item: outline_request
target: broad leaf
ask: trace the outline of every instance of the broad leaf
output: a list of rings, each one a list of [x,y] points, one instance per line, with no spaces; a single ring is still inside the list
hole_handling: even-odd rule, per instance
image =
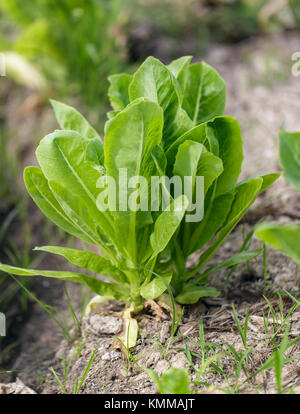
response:
[[[185,89],[188,78],[188,72],[190,63],[192,59],[192,56],[185,56],[175,60],[168,65],[168,68],[173,75],[177,81],[179,86],[178,87],[180,93],[181,99],[181,105],[183,98]]]
[[[93,240],[93,244],[100,245],[101,243],[101,239],[97,233],[97,227],[95,222],[93,219],[88,206],[83,199],[77,196],[68,189],[57,182],[53,180],[49,181],[49,185],[52,191],[58,202],[71,220],[73,224],[77,226],[86,236]]]
[[[108,78],[110,85],[108,92],[109,99],[112,107],[115,111],[123,110],[129,103],[129,98],[128,89],[130,84],[132,80],[132,76],[125,73],[113,75]]]
[[[142,227],[138,223],[138,216],[148,217],[151,212],[145,211],[135,211],[129,206],[129,202],[134,196],[138,190],[135,188],[125,188],[130,179],[134,177],[141,176],[149,181],[155,169],[155,164],[151,155],[154,148],[160,144],[162,136],[163,118],[163,113],[160,107],[156,103],[144,100],[140,100],[135,103],[130,105],[109,122],[106,128],[105,141],[105,164],[107,175],[115,179],[116,185],[116,211],[114,214],[115,224],[115,228],[121,238],[126,236],[125,248],[133,261],[136,256],[136,231],[137,227]],[[147,191],[145,194],[142,188],[141,202],[145,202],[148,210]],[[120,184],[120,169],[126,172],[125,183]],[[120,203],[125,204],[122,209]]]
[[[156,145],[158,146],[153,147],[152,152],[151,150],[151,155],[155,163],[158,175],[161,176],[165,176],[166,169],[167,165],[167,160],[164,152],[161,146]]]
[[[202,283],[200,282],[207,283],[207,277],[214,272],[226,268],[238,265],[249,261],[253,259],[262,253],[262,249],[257,249],[255,250],[250,250],[242,251],[233,256],[232,256],[225,260],[210,267],[190,282],[191,285],[195,283]],[[190,276],[188,272],[185,279],[188,280]]]
[[[84,137],[90,139],[98,139],[102,143],[101,139],[98,133],[80,113],[74,108],[70,106],[60,102],[54,100],[50,100],[56,116],[58,123],[63,130],[72,130],[77,132]]]
[[[98,279],[92,277],[86,276],[84,276],[83,279],[85,284],[94,292],[98,295],[103,296],[112,296],[116,299],[118,300],[122,300],[126,301],[130,300],[130,290],[124,284],[106,283]]]
[[[269,223],[265,223],[258,225],[255,229],[255,235],[260,239],[267,243],[272,247],[284,253],[294,260],[300,266],[300,225],[292,223],[279,223],[271,222]]]
[[[115,284],[110,283],[106,283],[90,276],[85,275],[78,273],[59,271],[54,271],[38,270],[19,268],[2,264],[0,262],[0,270],[7,273],[16,275],[21,276],[43,276],[51,278],[59,279],[65,281],[69,281],[88,285],[91,290],[99,295],[104,296],[112,296],[119,300],[127,300],[129,296],[129,291],[123,286]]]
[[[97,223],[100,227],[102,232],[108,237],[113,236],[112,220],[109,214],[105,215],[99,211],[96,205],[96,201],[99,191],[97,187],[97,183],[100,177],[100,173],[92,167],[91,163],[86,162],[86,150],[90,141],[84,138],[74,131],[57,131],[42,139],[37,149],[36,154],[40,165],[44,174],[48,180],[56,181],[58,183],[64,183],[65,188],[71,189],[72,193],[87,205]]]
[[[176,301],[182,304],[194,304],[198,302],[200,298],[205,297],[215,297],[220,295],[219,291],[212,287],[198,286],[194,284],[192,285],[188,284],[183,287],[183,288],[180,293],[180,294],[175,297]]]
[[[64,185],[71,189],[77,195],[88,202],[92,202],[95,205],[97,190],[96,184],[100,174],[92,168],[89,164],[85,162],[85,156],[87,147],[90,141],[84,138],[75,131],[57,131],[48,135],[42,139],[36,151],[37,158],[45,176],[49,180],[55,180],[58,182],[64,182]]]
[[[167,135],[164,132],[163,141],[163,146],[166,151],[179,137],[180,137],[192,128],[193,128],[193,123],[191,119],[189,117],[184,109],[180,107],[177,112],[174,120]]]
[[[206,210],[205,208],[205,214],[203,220],[199,223],[195,223],[193,227],[191,237],[188,242],[187,246],[184,247],[187,249],[188,254],[190,254],[197,250],[201,249],[206,243],[210,241],[223,224],[230,210],[234,197],[234,192],[230,193],[224,194],[214,199],[210,204]]]
[[[212,121],[207,123],[206,130],[206,134],[210,143],[211,149],[210,147],[211,152],[214,152],[212,147],[217,141],[218,153],[214,153],[222,160],[224,170],[222,174],[218,179],[218,182],[216,190],[216,197],[229,192],[234,188],[240,174],[243,160],[243,146],[239,124],[235,119],[226,116],[216,118]]]
[[[127,281],[125,275],[115,266],[108,260],[94,253],[88,251],[84,251],[75,249],[56,246],[45,246],[41,247],[36,247],[34,250],[42,251],[63,256],[65,258],[71,263],[75,265],[83,268],[90,271],[95,272],[109,278],[114,281],[119,282],[126,283]]]
[[[184,216],[189,203],[187,198],[184,196],[179,196],[176,200],[172,201],[169,207],[164,211],[160,214],[154,225],[154,230],[150,237],[150,241],[153,251],[151,259],[155,258],[158,254],[164,250],[167,245],[180,224]]]
[[[110,120],[116,116],[117,114],[121,112],[120,110],[116,110],[114,111],[109,111],[107,114],[107,119]]]
[[[177,154],[179,146],[188,140],[195,141],[204,145],[209,151],[222,160],[224,169],[222,174],[218,181],[216,196],[231,191],[234,187],[240,174],[243,158],[241,131],[237,121],[228,116],[221,116],[190,129],[172,143],[165,153],[168,161],[168,173],[171,173],[170,168]]]
[[[197,168],[200,158],[202,154],[206,150],[203,145],[199,143],[194,141],[187,140],[179,146],[178,150],[174,164],[173,170],[173,174],[180,176],[183,180],[185,176],[191,176],[194,180],[196,176]]]
[[[166,150],[166,155],[168,163],[168,173],[172,175],[172,172],[174,160],[178,151],[179,146],[183,144],[185,141],[190,140],[200,143],[204,143],[206,139],[206,123],[195,127],[191,127],[188,131],[186,131],[174,141],[171,144]]]
[[[173,122],[179,108],[179,92],[176,86],[176,83],[174,78],[170,71],[158,60],[150,56],[140,67],[134,75],[131,83],[129,87],[129,92],[130,100],[133,101],[138,98],[144,97],[160,105],[164,112],[164,136],[167,137],[174,128]]]
[[[222,115],[224,112],[226,100],[226,86],[224,81],[216,71],[212,67],[205,63],[194,63],[188,69],[188,75],[184,91],[183,108],[185,109],[195,125],[197,125],[207,121],[215,116]]]
[[[235,227],[254,201],[259,193],[261,188],[263,184],[263,178],[259,177],[258,178],[254,178],[246,182],[239,184],[236,188],[235,197],[225,223],[224,223],[223,227],[217,234],[215,239],[213,243],[200,257],[199,263],[197,268],[201,268],[209,259],[221,245],[223,242]]]
[[[66,214],[58,202],[49,186],[48,182],[40,168],[36,167],[27,167],[24,172],[24,179],[27,190],[37,205],[45,215],[57,225],[70,234],[83,240],[90,244],[94,243],[93,239],[82,231]]]
[[[204,176],[204,193],[205,197],[213,182],[224,172],[223,164],[222,160],[218,157],[211,153],[204,150],[199,161],[197,168],[197,176]]]
[[[169,273],[164,275],[162,273],[161,278],[157,277],[154,277],[152,281],[141,288],[141,294],[145,299],[150,300],[156,299],[158,297],[164,293],[169,285],[171,281],[172,277],[172,273]]]
[[[179,176],[181,179],[183,187],[185,178],[186,177],[191,177],[191,183],[192,188],[189,195],[188,189],[184,187],[184,194],[189,198],[189,202],[192,204],[196,181],[196,175],[202,175],[197,173],[198,164],[203,152],[206,151],[203,145],[199,143],[192,141],[186,141],[182,144],[181,144],[178,150],[174,165],[173,172],[174,176]]]
[[[236,187],[234,200],[229,213],[225,221],[221,230],[217,234],[213,243],[200,257],[198,265],[193,269],[194,273],[202,267],[211,257],[222,244],[227,237],[235,227],[255,200],[257,196],[261,193],[262,189],[266,189],[267,183],[271,185],[270,175],[253,178],[241,183]],[[276,174],[272,174],[273,181],[276,179]]]
[[[105,140],[105,164],[107,175],[117,179],[119,176],[119,168],[127,168],[127,175],[128,179],[139,174],[148,178],[153,169],[148,166],[150,160],[153,168],[153,163],[151,155],[152,149],[156,146],[160,144],[162,136],[163,118],[163,113],[160,107],[155,103],[146,100],[142,100],[130,105],[109,122],[106,129]]]
[[[104,149],[103,145],[101,141],[97,139],[91,139],[86,148],[86,156],[85,160],[88,162],[97,170],[102,174],[103,174],[105,170],[103,164],[104,166]]]
[[[47,277],[60,279],[66,281],[70,281],[78,283],[84,283],[82,274],[73,272],[57,271],[36,270],[16,267],[7,265],[0,263],[0,270],[4,272],[16,275],[23,276],[43,276]]]
[[[300,192],[300,132],[296,133],[292,133],[281,131],[280,136],[280,160],[284,173],[284,175],[288,182],[292,185]]]
[[[176,79],[178,79],[182,73],[189,65],[192,59],[192,56],[184,56],[182,57],[177,59],[173,61],[167,66],[170,71]]]
[[[163,374],[161,378],[159,378],[155,371],[148,369],[146,370],[148,374],[156,385],[158,390],[160,394],[191,394],[191,383],[188,372],[185,369],[173,368],[170,368]]]

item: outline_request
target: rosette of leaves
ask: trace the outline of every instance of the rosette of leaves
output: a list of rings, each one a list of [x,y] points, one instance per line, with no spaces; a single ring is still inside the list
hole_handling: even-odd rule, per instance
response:
[[[258,255],[260,251],[243,251],[221,263],[202,269],[227,238],[259,194],[275,181],[278,175],[274,174],[257,177],[238,183],[243,157],[241,132],[237,120],[224,115],[226,90],[224,81],[214,69],[205,63],[191,63],[191,57],[183,57],[166,66],[151,56],[139,68],[134,75],[122,74],[110,76],[109,96],[113,110],[109,112],[104,134],[104,142],[92,126],[74,109],[62,103],[51,101],[61,129],[41,139],[36,154],[40,167],[26,167],[24,174],[26,187],[34,201],[48,218],[68,233],[99,249],[99,254],[84,250],[48,246],[37,249],[65,257],[72,264],[110,279],[108,283],[82,272],[49,271],[21,269],[1,264],[0,270],[17,275],[38,275],[86,284],[97,295],[124,300],[131,304],[130,310],[137,311],[143,309],[143,299],[157,299],[169,286],[177,302],[184,304],[196,303],[202,296],[215,296],[220,293],[209,285],[209,274],[221,268],[239,264]],[[170,189],[170,205],[162,211],[102,210],[98,208],[99,195],[104,200],[108,195],[108,187],[99,188],[99,179],[104,176],[115,178],[117,201],[124,196],[123,191],[126,186],[119,183],[120,169],[127,169],[127,179],[140,175],[150,181],[151,177],[190,176],[194,187],[196,176],[204,176],[204,216],[200,222],[188,222],[184,219],[195,194],[185,194],[174,199]],[[137,197],[149,197],[150,185],[145,192],[132,188],[127,189],[126,200],[138,203]],[[187,270],[187,259],[200,248],[202,252],[194,268]]]

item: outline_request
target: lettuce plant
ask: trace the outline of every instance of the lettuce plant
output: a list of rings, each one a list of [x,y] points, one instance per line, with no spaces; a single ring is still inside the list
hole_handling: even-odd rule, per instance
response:
[[[22,269],[0,264],[0,270],[18,275],[39,275],[85,284],[100,297],[111,297],[131,303],[130,310],[137,311],[143,309],[143,299],[156,299],[170,286],[177,302],[184,304],[196,303],[202,296],[216,296],[219,292],[208,284],[209,275],[220,268],[235,265],[255,257],[260,251],[243,251],[219,264],[203,268],[235,227],[259,194],[275,181],[278,175],[274,174],[251,178],[237,184],[243,159],[241,132],[237,120],[224,115],[226,88],[223,80],[213,68],[204,63],[190,63],[192,57],[183,57],[166,66],[150,56],[139,68],[134,75],[122,74],[110,76],[109,96],[113,110],[109,112],[104,134],[104,143],[94,128],[74,109],[62,103],[51,101],[61,129],[43,138],[38,146],[36,154],[40,167],[26,167],[24,174],[25,185],[32,198],[45,215],[68,233],[97,248],[98,253],[62,247],[45,246],[36,249],[62,256],[78,267],[104,276],[111,281],[106,282],[83,272],[50,271]],[[120,209],[120,200],[128,181],[135,176],[143,176],[148,184],[153,176],[162,177],[162,190],[157,199],[160,207],[164,195],[169,195],[170,204],[166,208],[153,211]],[[194,201],[197,177],[204,177],[203,195],[204,213],[202,220],[197,222],[185,220]],[[190,177],[191,190],[176,198],[174,189],[166,185],[166,179],[174,177]],[[135,199],[135,206],[147,198],[151,189],[139,187],[126,189],[126,202]],[[110,197],[109,177],[115,180],[118,209],[112,209],[109,200],[107,210],[101,209],[100,198],[103,203]],[[187,259],[200,248],[202,253],[193,268],[187,270]],[[123,170],[127,173],[126,183],[119,181]],[[104,176],[105,186],[100,185]]]
[[[267,222],[256,226],[256,230],[255,233],[257,237],[267,243],[272,247],[285,253],[299,265],[300,265],[300,246],[299,242],[300,234],[300,225],[295,223],[287,223]],[[300,192],[300,132],[296,132],[292,133],[284,131],[281,131],[280,136],[280,163],[286,179],[296,190]]]

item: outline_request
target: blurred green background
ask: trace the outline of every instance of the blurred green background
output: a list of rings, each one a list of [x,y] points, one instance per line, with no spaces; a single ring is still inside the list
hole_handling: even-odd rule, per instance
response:
[[[0,78],[0,260],[24,267],[36,265],[43,257],[35,256],[34,264],[30,249],[39,243],[53,244],[54,240],[66,242],[65,236],[45,221],[26,195],[22,179],[23,166],[35,163],[34,148],[41,137],[55,128],[56,124],[48,103],[50,97],[76,106],[102,133],[106,113],[109,109],[107,97],[108,75],[122,71],[133,72],[139,62],[151,54],[166,62],[185,54],[190,54],[201,60],[215,45],[238,44],[250,38],[289,31],[297,31],[300,27],[300,0],[292,0],[92,0],[0,0],[0,53],[6,64],[6,75]],[[27,296],[19,285],[5,275],[0,275],[0,311],[22,319],[27,307]],[[0,357],[0,365],[6,359],[13,344],[3,342]],[[17,329],[9,325],[10,337],[17,337]]]
[[[127,70],[137,62],[152,54],[166,61],[184,54],[203,56],[214,43],[236,43],[253,36],[296,28],[300,18],[300,4],[298,0],[184,0],[98,0],[33,0],[26,2],[19,0],[2,0],[0,6],[0,51],[7,54],[8,75],[23,85],[39,89],[43,97],[54,96],[67,99],[76,96],[87,109],[97,112],[99,122],[103,121],[107,106],[106,93],[108,85],[107,76],[118,71]]]

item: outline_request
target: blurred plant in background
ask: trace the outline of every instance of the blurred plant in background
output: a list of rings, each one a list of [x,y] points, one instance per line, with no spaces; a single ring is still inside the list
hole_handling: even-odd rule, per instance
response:
[[[152,27],[152,31],[169,37],[173,42],[167,44],[169,59],[176,58],[183,52],[190,54],[204,54],[213,43],[234,43],[255,36],[267,33],[272,33],[299,26],[300,18],[300,0],[187,0],[183,2],[179,0],[136,0],[131,3],[132,11],[131,16],[134,38],[130,48],[134,61],[144,51],[142,57],[146,57],[151,47],[142,47],[136,52],[136,37],[140,37],[140,41],[154,41],[146,30],[138,30],[134,27],[139,26],[141,22]]]
[[[40,81],[42,93],[46,90],[43,76],[47,79],[57,98],[65,100],[67,96],[79,96],[83,104],[90,108],[97,108],[99,120],[103,122],[107,104],[106,93],[108,86],[107,75],[129,69],[128,60],[139,61],[151,54],[169,60],[177,57],[185,53],[197,55],[204,53],[214,42],[236,42],[266,32],[271,32],[294,27],[300,22],[300,0],[187,0],[183,2],[179,0],[30,0],[2,0],[0,7],[1,30],[0,35],[0,51],[10,52],[7,61],[16,69],[10,72],[19,82],[25,66],[30,74],[30,66],[20,59],[24,58],[32,63],[40,70],[41,74],[30,77]],[[165,57],[158,54],[161,49],[165,52]],[[164,45],[164,36],[168,36],[168,41]],[[15,53],[19,55],[18,60]]]
[[[299,29],[300,27],[300,1],[298,0],[288,0],[290,7],[294,17],[296,23]]]
[[[1,4],[3,27],[0,42],[0,49],[16,52],[30,62],[34,62],[48,80],[50,85],[56,88],[55,95],[62,95],[79,94],[83,102],[90,107],[106,104],[105,96],[108,86],[107,75],[124,68],[126,58],[125,43],[120,26],[127,20],[122,8],[123,4],[122,0],[31,0],[30,2],[21,0],[2,0]]]
[[[189,0],[182,2],[179,0],[165,0],[161,1],[155,0],[147,1],[141,0],[142,7],[152,10],[151,18],[159,23],[169,33],[175,36],[181,36],[184,32],[193,34],[198,36],[200,42],[204,40],[211,41],[235,41],[251,35],[255,35],[259,30],[258,13],[267,0]],[[164,13],[157,13],[157,8],[160,4],[164,6]],[[201,39],[200,35],[205,35],[206,39]],[[178,23],[174,26],[174,20]],[[148,13],[144,15],[148,16]]]
[[[21,195],[20,189],[16,186],[18,171],[18,157],[12,155],[8,149],[7,136],[1,129],[0,136],[0,257],[11,257],[15,263],[22,263],[26,266],[30,265],[29,258],[29,245],[30,237],[29,232],[26,232],[27,196]],[[11,278],[7,275],[0,273],[0,312],[5,313],[7,320],[7,331],[10,336],[15,338],[16,331],[11,321],[16,317],[25,312],[27,308],[27,296],[23,294],[21,287],[17,284],[11,282]],[[19,230],[24,238],[24,248],[19,250],[9,237],[12,225],[17,222]],[[6,337],[0,337],[0,366],[6,360],[12,347],[16,345],[15,341],[7,342]],[[25,286],[29,283],[25,278],[22,282]]]

